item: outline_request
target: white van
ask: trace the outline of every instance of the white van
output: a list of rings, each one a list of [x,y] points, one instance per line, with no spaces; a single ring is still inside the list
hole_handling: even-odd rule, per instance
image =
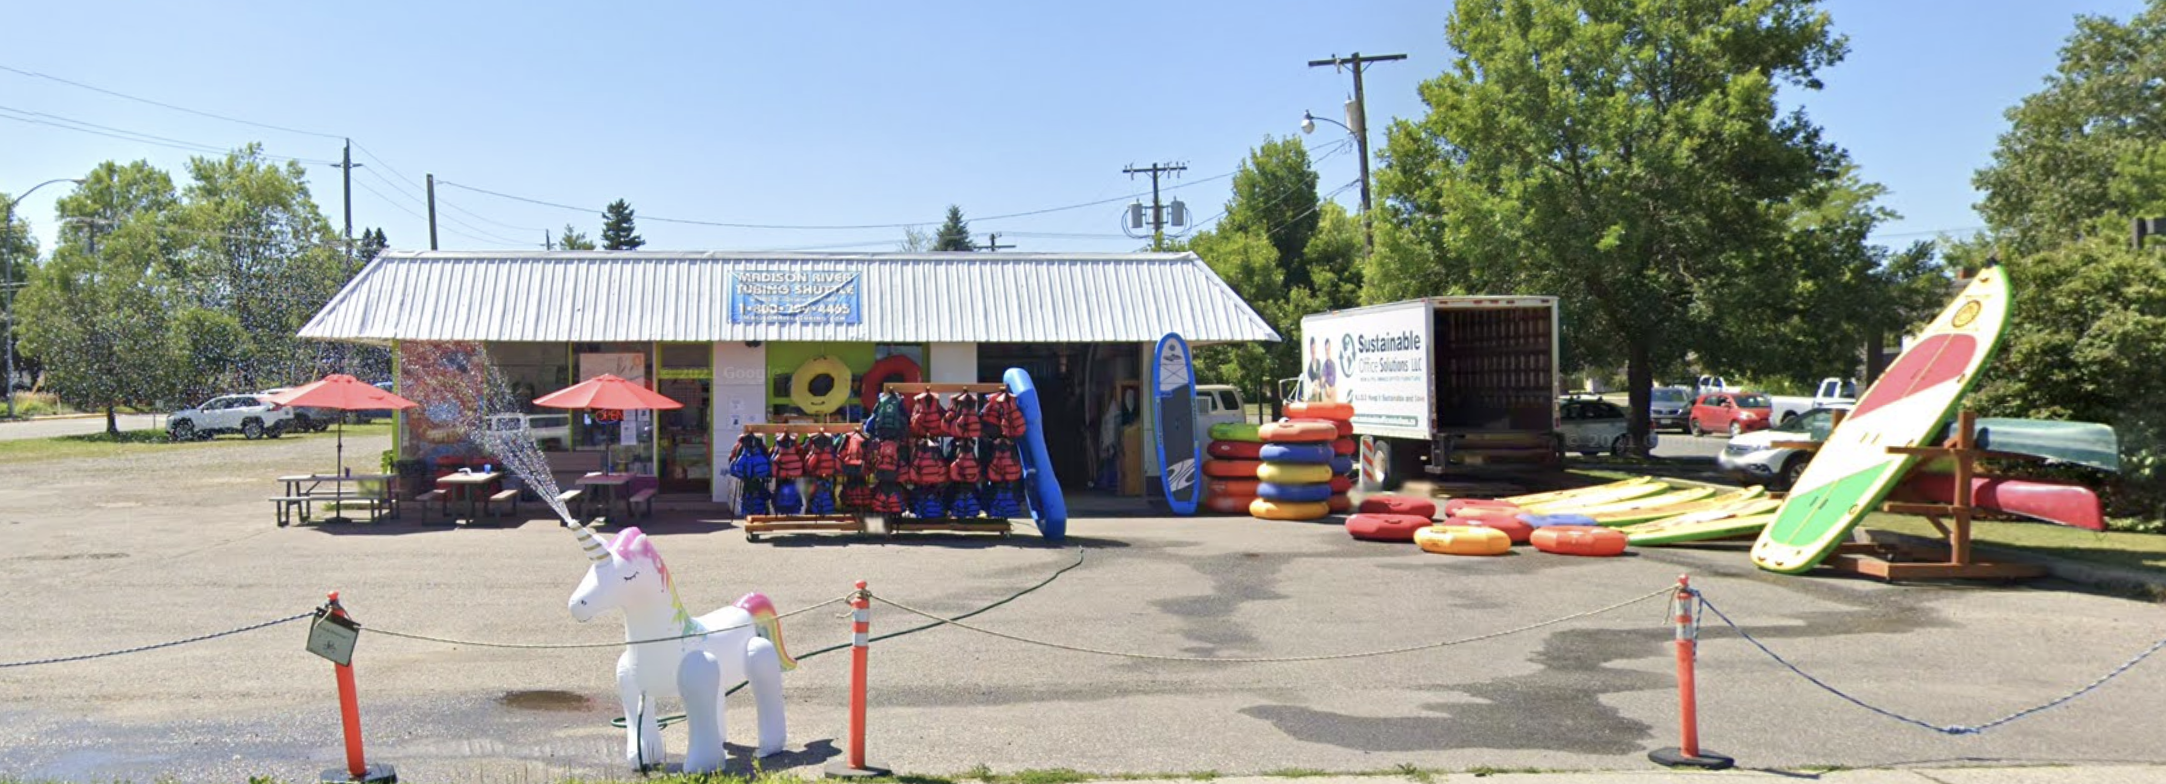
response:
[[[1211,426],[1220,423],[1240,423],[1246,421],[1244,401],[1236,387],[1225,385],[1203,385],[1197,387],[1197,433],[1206,434]]]
[[[571,441],[570,414],[551,413],[537,414],[514,414],[493,415],[488,422],[490,431],[500,433],[523,431],[539,445],[546,448],[553,443],[557,449],[569,449]]]

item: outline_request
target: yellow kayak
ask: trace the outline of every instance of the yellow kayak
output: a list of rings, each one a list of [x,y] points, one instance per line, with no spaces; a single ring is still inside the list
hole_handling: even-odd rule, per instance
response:
[[[1622,512],[1653,507],[1670,506],[1700,501],[1716,494],[1717,488],[1703,487],[1677,489],[1670,492],[1644,496],[1622,501],[1584,505],[1573,505],[1566,507],[1545,505],[1544,509],[1556,513],[1583,514],[1593,516],[1605,513]]]
[[[1523,507],[1553,502],[1616,489],[1623,487],[1650,483],[1653,477],[1643,476],[1631,479],[1600,485],[1564,490],[1499,498],[1494,500],[1501,501]]]
[[[1686,522],[1691,516],[1675,518],[1616,529],[1627,534],[1628,545],[1637,546],[1671,544],[1756,535],[1775,519],[1772,505],[1767,512],[1756,514],[1697,520]]]
[[[1688,514],[1739,506],[1765,497],[1765,491],[1759,485],[1679,503],[1643,506],[1626,509],[1612,509],[1596,512],[1580,511],[1594,518],[1599,524],[1613,526],[1652,521]]]

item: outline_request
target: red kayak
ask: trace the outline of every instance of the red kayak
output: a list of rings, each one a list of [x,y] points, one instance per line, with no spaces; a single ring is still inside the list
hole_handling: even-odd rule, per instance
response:
[[[2097,531],[2105,530],[2101,500],[2089,488],[2072,483],[1999,477],[1973,477],[1972,482],[1973,503],[1977,508],[2025,516],[2048,522]],[[1899,500],[1951,504],[1955,499],[1954,477],[1947,475],[1915,474],[1898,488],[1895,494]]]

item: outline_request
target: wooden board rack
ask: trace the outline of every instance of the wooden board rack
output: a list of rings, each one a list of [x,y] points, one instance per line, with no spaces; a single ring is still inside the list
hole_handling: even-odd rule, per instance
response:
[[[988,393],[1007,390],[1006,384],[997,383],[910,382],[909,382],[888,382],[883,387],[884,391],[890,391],[905,395],[929,392],[950,394],[963,392]]]

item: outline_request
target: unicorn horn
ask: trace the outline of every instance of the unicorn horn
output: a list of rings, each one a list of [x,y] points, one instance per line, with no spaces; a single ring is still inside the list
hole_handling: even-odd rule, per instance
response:
[[[574,525],[570,527],[588,557],[595,562],[609,561],[610,557],[607,547],[595,534],[592,530],[584,525]]]

